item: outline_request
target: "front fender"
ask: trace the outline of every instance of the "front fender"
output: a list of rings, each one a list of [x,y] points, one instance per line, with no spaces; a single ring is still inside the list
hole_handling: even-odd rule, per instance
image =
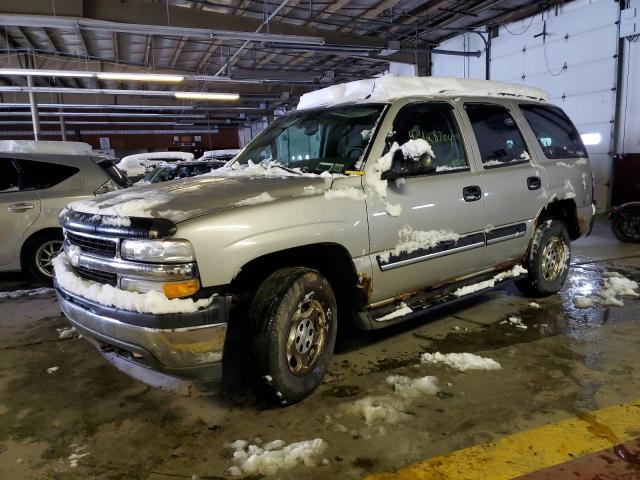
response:
[[[206,287],[229,284],[242,267],[252,260],[271,253],[311,244],[330,243],[342,245],[353,258],[365,255],[369,248],[369,243],[365,202],[346,198],[327,200],[322,193],[308,196],[280,200],[228,210],[190,220],[179,224],[175,237],[189,240],[194,248],[202,285]]]

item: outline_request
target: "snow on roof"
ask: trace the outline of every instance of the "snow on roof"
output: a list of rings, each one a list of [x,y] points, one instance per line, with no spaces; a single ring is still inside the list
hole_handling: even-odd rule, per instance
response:
[[[190,161],[194,159],[194,155],[192,153],[184,152],[170,151],[165,152],[155,152],[141,153],[127,156],[123,157],[121,161],[125,163],[145,160],[160,159],[173,159],[177,160]]]
[[[28,153],[51,154],[76,155],[88,155],[92,154],[92,148],[89,144],[82,142],[50,141],[11,140],[0,140],[0,152],[13,153]]]
[[[461,95],[472,96],[512,96],[543,101],[548,100],[548,93],[542,89],[516,84],[503,82],[445,77],[400,77],[392,75],[386,75],[378,78],[355,81],[331,86],[302,95],[297,109],[305,109],[366,100],[370,102],[381,101],[389,101],[400,98],[414,96],[457,96]]]

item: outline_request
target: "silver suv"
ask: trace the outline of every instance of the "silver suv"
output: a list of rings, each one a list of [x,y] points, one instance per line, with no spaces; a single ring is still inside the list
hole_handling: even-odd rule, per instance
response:
[[[298,110],[278,119],[251,142],[234,161],[210,174],[105,196],[95,200],[70,205],[59,217],[66,233],[65,254],[56,259],[57,292],[62,309],[73,324],[117,367],[152,385],[170,388],[177,378],[207,381],[221,378],[223,364],[246,365],[259,389],[280,403],[298,402],[317,387],[329,367],[339,324],[376,330],[512,280],[529,297],[556,294],[567,278],[571,241],[589,232],[593,217],[591,169],[580,135],[561,109],[547,103],[544,91],[504,83],[426,78],[401,79],[386,77],[330,87],[302,97]]]
[[[68,202],[75,199],[91,198],[95,195],[109,192],[129,183],[113,166],[113,162],[92,152],[90,145],[78,142],[24,141],[0,141],[0,230],[3,234],[0,244],[0,271],[25,271],[40,282],[51,282],[53,271],[52,261],[62,248],[63,235],[58,220],[58,215]]]

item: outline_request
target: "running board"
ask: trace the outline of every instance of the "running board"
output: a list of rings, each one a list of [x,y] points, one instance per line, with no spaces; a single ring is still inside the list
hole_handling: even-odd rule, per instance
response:
[[[379,307],[369,308],[356,314],[355,321],[357,327],[366,330],[376,330],[400,323],[446,306],[452,305],[496,289],[501,286],[525,277],[525,274],[496,281],[493,286],[478,289],[466,294],[457,296],[453,293],[460,288],[476,284],[491,279],[501,273],[507,271],[514,267],[506,269],[496,270],[469,278],[464,281],[454,282],[441,287],[417,291],[408,295],[399,295],[395,301]],[[413,311],[396,316],[391,314],[403,308],[403,303]],[[386,321],[383,317],[389,317]]]

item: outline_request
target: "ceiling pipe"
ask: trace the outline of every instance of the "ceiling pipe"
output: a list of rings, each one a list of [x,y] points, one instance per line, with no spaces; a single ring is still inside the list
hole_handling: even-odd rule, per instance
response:
[[[258,110],[263,111],[265,108],[245,106],[225,106],[215,107],[195,105],[143,105],[121,104],[81,104],[49,103],[45,104],[39,103],[39,109],[54,108],[56,109],[62,107],[66,109],[96,109],[119,110],[183,110],[190,111],[194,110],[203,111],[213,111]],[[0,103],[0,109],[29,108],[30,103]]]
[[[50,87],[16,86],[0,86],[0,92],[23,93],[51,93],[74,94],[95,94],[118,95],[146,96],[169,97],[178,98],[177,94],[184,94],[196,96],[204,94],[201,92],[185,92],[154,90],[136,90],[116,89],[82,88]],[[208,96],[207,100],[226,100],[231,101],[239,99],[239,94],[205,92]],[[180,97],[187,99],[193,97]],[[218,95],[221,98],[213,98]]]
[[[138,35],[152,35],[209,39],[219,39],[262,42],[268,41],[274,43],[297,43],[303,45],[321,45],[325,43],[325,39],[321,37],[293,35],[265,33],[253,32],[246,32],[216,29],[208,29],[185,27],[150,25],[106,21],[74,17],[59,17],[40,15],[12,14],[0,14],[0,26],[47,28],[74,30],[88,30],[117,33],[126,33]]]

